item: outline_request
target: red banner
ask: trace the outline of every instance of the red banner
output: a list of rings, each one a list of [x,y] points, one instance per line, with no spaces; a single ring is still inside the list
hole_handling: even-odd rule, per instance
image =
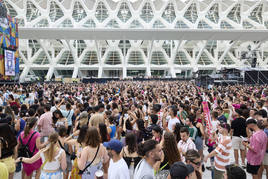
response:
[[[211,118],[210,111],[208,106],[208,102],[207,101],[203,101],[202,104],[205,117],[206,127],[209,138],[213,137],[212,136],[211,130],[212,128]]]

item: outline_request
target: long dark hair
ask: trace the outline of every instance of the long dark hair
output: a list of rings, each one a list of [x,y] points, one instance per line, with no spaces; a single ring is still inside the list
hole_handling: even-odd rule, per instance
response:
[[[131,154],[137,151],[137,144],[136,135],[134,133],[130,132],[131,133],[127,133],[126,136],[125,140],[126,142],[126,146],[128,146],[128,152]]]
[[[175,128],[173,132],[174,135],[177,143],[181,140],[180,133],[180,128],[183,126],[179,123],[176,123],[175,126]]]
[[[28,120],[27,118],[27,123],[24,129],[24,138],[25,138],[29,135],[31,127],[32,128],[33,128],[37,121],[37,118],[29,118]]]
[[[81,143],[85,142],[87,134],[88,127],[89,126],[85,125],[81,127],[80,130],[78,138],[77,137],[77,142],[81,144]]]
[[[164,156],[165,154],[168,160],[168,162],[170,166],[174,163],[178,161],[181,161],[181,158],[180,153],[177,147],[177,143],[175,139],[175,136],[170,132],[166,132],[164,135],[164,142],[163,146]]]
[[[57,111],[56,109],[53,113],[53,115],[52,119],[54,124],[56,124],[58,120],[59,119],[63,118],[63,115],[61,111],[57,109]],[[59,114],[59,118],[56,117],[56,114]]]
[[[105,142],[109,141],[108,140],[107,136],[108,136],[107,128],[106,124],[102,123],[99,123],[99,131],[101,138],[102,143]]]

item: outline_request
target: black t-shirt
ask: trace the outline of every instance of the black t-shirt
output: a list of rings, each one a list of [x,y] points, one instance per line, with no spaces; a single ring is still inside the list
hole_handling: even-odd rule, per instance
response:
[[[233,136],[234,136],[241,137],[239,136],[247,137],[246,130],[246,119],[242,118],[238,118],[234,120],[231,123],[231,129],[233,129]]]

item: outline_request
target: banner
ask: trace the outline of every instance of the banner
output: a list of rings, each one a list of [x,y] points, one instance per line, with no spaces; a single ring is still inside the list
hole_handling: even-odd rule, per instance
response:
[[[210,112],[208,105],[208,102],[207,101],[203,101],[202,104],[205,117],[206,127],[209,138],[213,137],[212,136],[212,133],[211,132],[212,126]]]
[[[5,50],[5,75],[8,76],[15,76],[15,52],[9,50]]]
[[[0,49],[0,80],[3,79],[4,75],[5,77],[4,64],[4,51],[1,47]]]

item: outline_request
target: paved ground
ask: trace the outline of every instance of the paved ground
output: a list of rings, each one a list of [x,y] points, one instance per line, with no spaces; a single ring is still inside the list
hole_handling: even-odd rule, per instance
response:
[[[208,170],[206,170],[203,174],[203,179],[210,179],[211,177],[211,172]],[[21,173],[16,173],[14,178],[17,179],[21,179]],[[231,163],[234,163],[234,158],[233,153],[232,151],[231,159]],[[251,175],[247,174],[247,177],[248,179],[252,178]],[[264,173],[262,178],[265,179],[266,174]],[[209,160],[206,165],[209,166],[210,164]],[[205,155],[209,154],[206,152],[205,152],[204,151]]]

